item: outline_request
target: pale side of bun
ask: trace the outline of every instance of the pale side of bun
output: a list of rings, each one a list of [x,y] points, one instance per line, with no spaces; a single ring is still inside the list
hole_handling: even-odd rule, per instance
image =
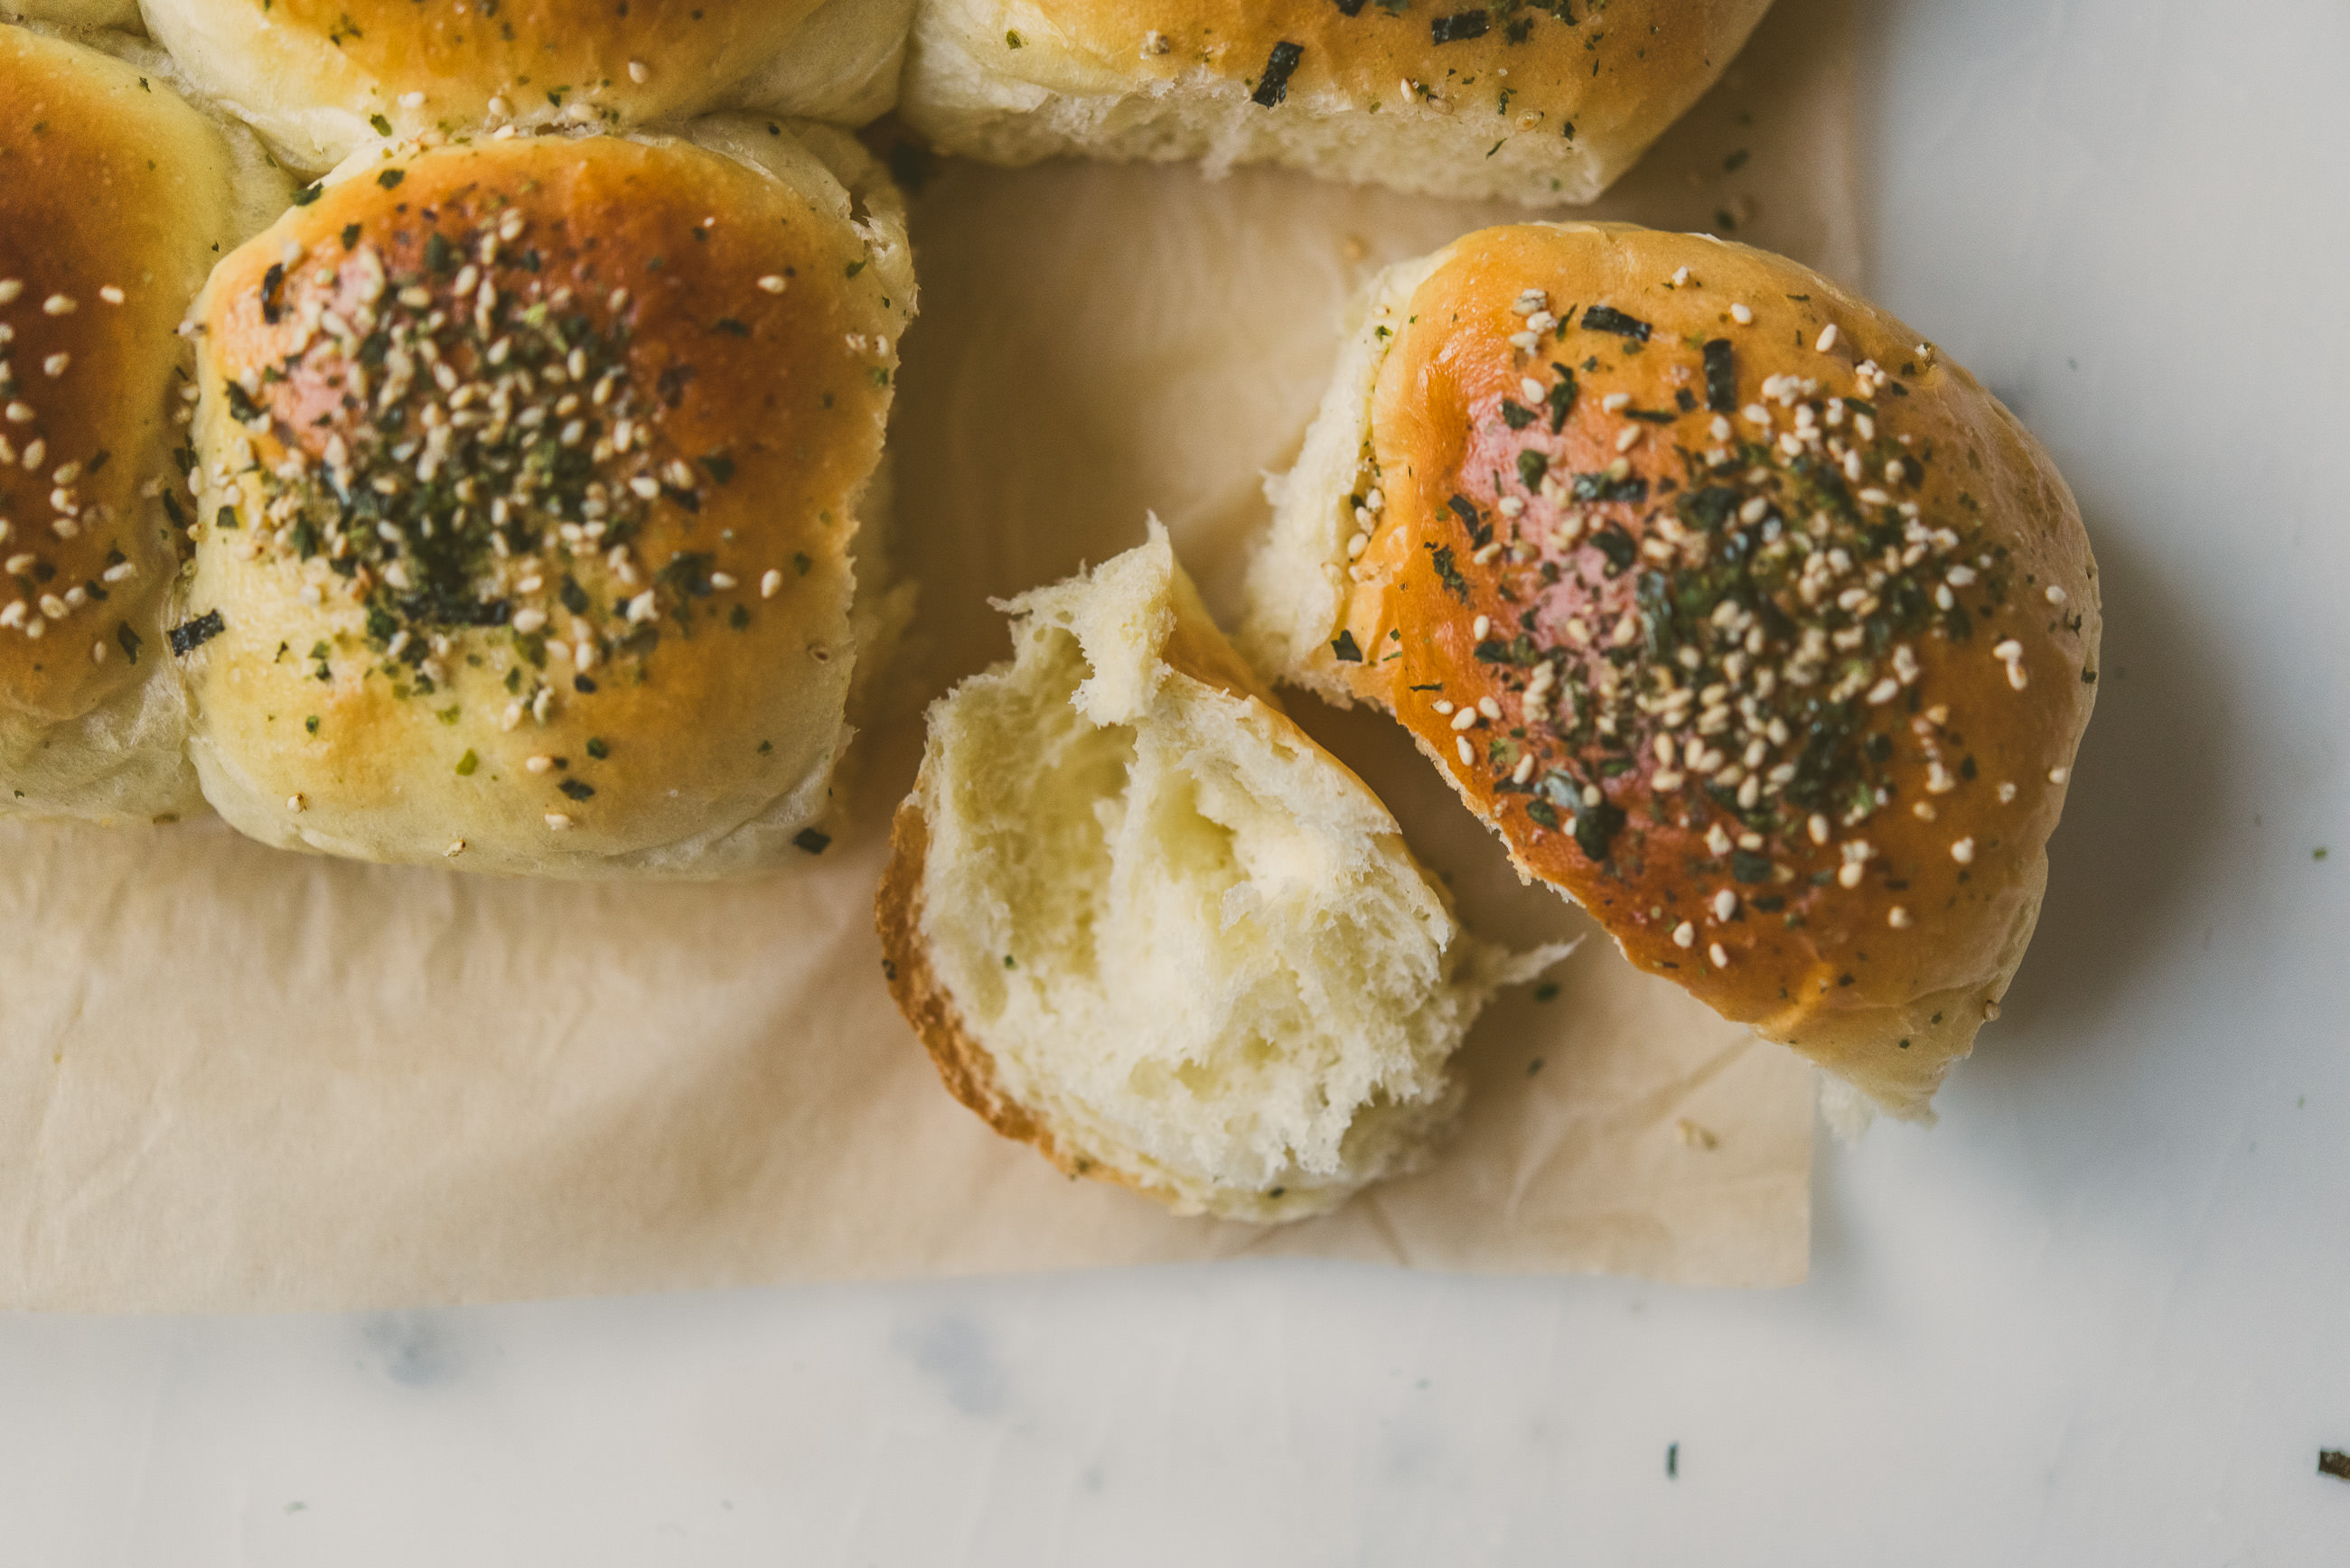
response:
[[[895,108],[917,0],[827,0],[762,67],[727,90],[723,105],[749,111],[795,116],[843,126],[863,126]]]
[[[1119,1183],[1188,1212],[1272,1223],[1326,1211],[1367,1183],[1416,1168],[1461,1096],[1445,1064],[1494,988],[1536,973],[1557,951],[1513,960],[1467,933],[1370,790],[1295,725],[1213,627],[1155,521],[1148,543],[1078,577],[1013,600],[1016,659],[964,683],[933,706],[920,780],[899,813],[877,911],[893,992],[952,1092],[1004,1136],[1031,1143],[1064,1171]]]
[[[1920,1118],[2020,965],[2046,885],[2046,850],[2095,694],[2101,622],[2096,570],[2074,502],[2043,451],[1981,385],[1897,320],[1793,262],[1710,238],[1594,224],[1530,224],[1480,232],[1378,281],[1251,576],[1244,648],[1283,679],[1393,711],[1529,876],[1550,884],[1599,918],[1630,960],[1826,1066],[1892,1114]]]
[[[142,0],[149,29],[208,91],[237,108],[294,166],[320,171],[374,143],[504,125],[615,130],[733,109],[858,122],[887,109],[893,99],[912,0],[633,0],[624,6],[574,0],[510,0],[494,6],[420,5],[411,0]]]
[[[141,821],[200,807],[184,750],[187,708],[164,654],[163,603],[179,564],[177,537],[189,504],[172,453],[183,429],[187,348],[175,330],[214,259],[242,237],[255,208],[284,200],[288,188],[247,134],[227,131],[178,97],[164,81],[41,26],[0,26],[0,812]]]
[[[359,858],[567,877],[719,877],[817,851],[858,648],[855,542],[881,448],[900,334],[914,308],[910,260],[895,190],[850,138],[822,129],[721,116],[691,126],[692,139],[551,135],[394,151],[360,159],[216,270],[198,306],[203,495],[176,643],[197,712],[193,753],[206,797],[234,826],[267,843]]]
[[[1310,0],[928,0],[918,15],[900,112],[946,151],[1015,165],[1066,152],[1118,160],[1204,160],[1212,170],[1264,161],[1335,179],[1440,194],[1551,204],[1591,202],[1721,75],[1767,8],[1769,0],[1618,0],[1607,7],[1423,7]]]
[[[137,0],[11,0],[0,8],[0,21],[15,19],[78,29],[136,29],[141,26]]]

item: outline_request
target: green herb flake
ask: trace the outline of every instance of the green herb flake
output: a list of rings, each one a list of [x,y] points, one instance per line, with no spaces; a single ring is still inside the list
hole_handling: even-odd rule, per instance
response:
[[[461,776],[472,776],[478,769],[479,760],[475,751],[470,748],[463,753],[454,765],[454,772]]]

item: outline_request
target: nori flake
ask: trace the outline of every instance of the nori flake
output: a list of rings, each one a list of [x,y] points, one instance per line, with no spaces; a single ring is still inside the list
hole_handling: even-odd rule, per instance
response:
[[[174,656],[183,656],[224,631],[224,623],[220,610],[215,608],[167,630],[167,638]]]
[[[1581,317],[1584,329],[1609,333],[1644,343],[1649,340],[1652,331],[1650,324],[1603,305],[1594,305],[1585,309]]]
[[[1305,48],[1299,44],[1284,41],[1276,43],[1272,49],[1265,67],[1251,100],[1261,107],[1273,108],[1285,101],[1289,78],[1302,59]]]

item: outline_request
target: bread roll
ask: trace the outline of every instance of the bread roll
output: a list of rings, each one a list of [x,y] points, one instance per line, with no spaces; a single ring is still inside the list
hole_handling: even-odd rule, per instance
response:
[[[892,102],[913,0],[484,0],[473,5],[415,0],[141,0],[150,29],[206,89],[237,107],[297,167],[322,170],[375,140],[498,124],[616,130],[728,109],[863,122]]]
[[[200,805],[183,753],[186,706],[163,657],[162,603],[179,563],[173,512],[185,521],[184,466],[173,459],[189,354],[175,330],[213,260],[241,236],[255,204],[283,201],[287,188],[248,136],[223,130],[154,77],[41,29],[0,26],[0,810],[133,821],[171,815]]]
[[[855,658],[853,545],[881,446],[899,334],[913,311],[913,282],[896,193],[851,139],[826,129],[722,118],[694,125],[691,139],[548,135],[365,156],[219,267],[200,301],[202,504],[194,567],[172,639],[196,703],[195,760],[207,798],[234,826],[266,843],[364,858],[573,877],[729,876],[816,848]]]
[[[1513,961],[1467,933],[1370,790],[1295,725],[1212,626],[1155,521],[1148,543],[1077,578],[1013,600],[1016,656],[934,704],[918,787],[899,812],[878,913],[893,992],[953,1093],[1006,1137],[1030,1142],[1064,1171],[1121,1183],[1187,1212],[1272,1222],[1324,1212],[1368,1182],[1414,1168],[1461,1096],[1445,1064],[1495,986],[1535,973],[1556,951]]]
[[[1591,202],[1719,77],[1764,12],[1769,0],[1614,0],[1613,4],[1408,5],[1388,0],[923,0],[903,90],[902,115],[947,151],[1015,165],[1060,153],[1150,161],[1205,159],[1212,170],[1266,161],[1330,178],[1441,194],[1546,204]]]
[[[1484,230],[1378,279],[1251,576],[1246,647],[1290,681],[1391,710],[1505,843],[1523,874],[1548,882],[1600,918],[1630,960],[1830,1068],[1889,1112],[1917,1118],[2008,986],[2034,925],[2069,769],[2094,699],[2101,621],[2095,565],[2074,502],[2041,447],[1979,383],[1897,320],[1794,263],[1711,238],[1569,223]]]

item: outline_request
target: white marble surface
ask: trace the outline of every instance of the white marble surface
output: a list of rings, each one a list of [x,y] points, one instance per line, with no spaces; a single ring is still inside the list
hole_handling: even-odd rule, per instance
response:
[[[1218,1563],[2288,1564],[2350,1562],[2350,1485],[2314,1473],[2320,1447],[2350,1448],[2350,1048],[2335,1000],[2350,940],[2350,12],[2337,0],[2278,0],[2220,12],[2174,0],[1865,0],[1873,292],[1981,374],[2043,433],[2080,493],[2106,575],[2106,689],[2080,766],[2043,933],[2002,1023],[1945,1096],[1939,1131],[1887,1127],[1820,1162],[1814,1282],[1778,1294],[1704,1293],[1592,1280],[1492,1282],[1273,1264],[904,1288],[825,1288],[396,1315],[216,1321],[0,1317],[0,1563],[64,1565]]]

